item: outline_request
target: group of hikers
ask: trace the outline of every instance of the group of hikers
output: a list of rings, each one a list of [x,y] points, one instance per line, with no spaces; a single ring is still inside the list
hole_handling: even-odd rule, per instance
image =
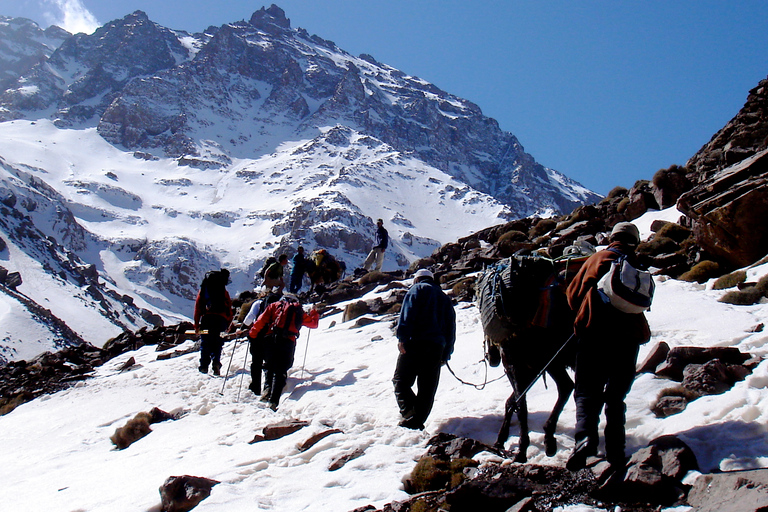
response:
[[[576,316],[573,327],[577,348],[574,395],[576,407],[575,446],[567,461],[567,468],[574,471],[584,467],[589,456],[596,455],[599,442],[598,426],[601,412],[605,411],[606,424],[604,433],[606,458],[612,465],[624,464],[626,399],[634,379],[639,346],[650,339],[650,330],[644,314],[623,312],[612,305],[598,288],[598,282],[611,270],[612,264],[621,259],[633,262],[640,239],[638,228],[630,222],[619,222],[612,230],[607,248],[589,256],[568,286],[566,293],[568,304]],[[396,329],[399,353],[393,377],[394,393],[401,416],[400,426],[412,429],[422,429],[433,406],[442,366],[451,358],[456,339],[456,319],[452,303],[429,269],[420,269],[413,275],[413,283],[403,300]],[[252,359],[250,389],[276,409],[292,363],[300,327],[317,328],[319,317],[317,309],[304,310],[295,294],[302,282],[292,274],[288,293],[282,293],[282,288],[267,269],[265,280],[269,292],[252,303],[236,334],[247,333]],[[203,331],[199,370],[205,374],[211,364],[215,375],[220,373],[222,341],[220,335],[232,322],[232,302],[225,288],[229,277],[228,271],[222,270],[206,277],[195,305],[194,329]],[[388,235],[380,218],[377,224],[376,243],[365,261],[364,269],[381,268]],[[303,249],[299,248],[294,259],[294,269],[302,270]],[[287,257],[280,256],[275,264],[283,267],[287,264]],[[217,302],[210,299],[218,292],[223,298]],[[261,371],[266,372],[262,388]]]

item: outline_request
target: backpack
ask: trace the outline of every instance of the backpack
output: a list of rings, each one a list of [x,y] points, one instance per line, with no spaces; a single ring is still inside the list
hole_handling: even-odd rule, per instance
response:
[[[227,311],[226,302],[226,285],[229,279],[229,271],[225,269],[206,272],[200,288],[200,292],[205,308],[206,313],[223,313]]]
[[[538,306],[538,295],[532,301],[532,294],[541,294],[545,274],[550,276],[554,269],[552,261],[545,258],[525,256],[513,256],[486,270],[479,278],[476,287],[481,320],[486,339],[493,343],[499,343],[511,337],[515,331],[529,324]]]
[[[269,267],[278,261],[276,257],[272,256],[271,256],[269,257],[268,257],[259,273],[259,274],[263,279],[266,278],[266,274]]]
[[[275,318],[272,324],[272,333],[277,336],[284,337],[293,337],[298,336],[301,327],[303,323],[303,318],[304,312],[300,303],[295,301],[285,300],[278,301],[280,307],[276,314]]]
[[[609,303],[619,311],[636,314],[649,310],[652,302],[655,286],[652,276],[648,271],[638,269],[630,264],[625,255],[618,251],[612,249],[608,249],[620,256],[612,262],[610,270],[598,281],[597,288],[604,302]]]

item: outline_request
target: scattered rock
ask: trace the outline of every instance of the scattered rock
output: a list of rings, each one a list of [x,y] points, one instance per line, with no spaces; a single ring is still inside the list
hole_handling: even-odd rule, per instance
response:
[[[331,471],[335,471],[343,467],[346,463],[359,457],[363,455],[365,450],[362,448],[357,448],[357,449],[342,455],[334,459],[329,465],[328,470]]]
[[[307,451],[309,449],[324,438],[337,433],[344,433],[338,429],[329,429],[314,435],[299,445],[298,449],[301,452]]]
[[[163,512],[186,512],[196,507],[199,503],[210,495],[213,486],[219,483],[218,481],[202,477],[185,475],[183,476],[172,476],[167,479],[159,489],[161,497],[161,507]]]

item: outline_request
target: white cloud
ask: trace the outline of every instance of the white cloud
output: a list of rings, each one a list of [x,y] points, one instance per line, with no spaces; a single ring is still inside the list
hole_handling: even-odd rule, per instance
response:
[[[95,31],[101,25],[96,18],[83,4],[81,0],[44,0],[44,6],[53,10],[45,13],[46,20],[50,23],[57,25],[72,33],[77,33],[81,32],[89,34]]]

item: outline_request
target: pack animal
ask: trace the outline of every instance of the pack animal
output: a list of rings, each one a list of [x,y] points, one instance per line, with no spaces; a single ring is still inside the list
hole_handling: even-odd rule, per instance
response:
[[[314,290],[315,286],[334,283],[343,277],[344,272],[346,268],[344,264],[335,258],[324,249],[320,249],[313,252],[308,259],[306,270],[306,274],[309,278],[311,283],[310,292]]]
[[[566,369],[575,364],[575,344],[571,339],[574,316],[567,303],[565,291],[567,277],[575,275],[578,265],[586,258],[557,261],[532,256],[519,256],[504,260],[481,276],[477,284],[477,295],[487,347],[500,351],[500,359],[513,390],[506,402],[503,422],[494,447],[505,453],[513,414],[517,412],[520,428],[518,448],[514,458],[516,462],[527,462],[527,450],[530,444],[527,403],[525,393],[543,371],[550,375],[557,388],[558,397],[553,409],[543,427],[545,438],[545,451],[548,456],[553,456],[557,450],[555,434],[559,417],[574,388],[573,382]]]

